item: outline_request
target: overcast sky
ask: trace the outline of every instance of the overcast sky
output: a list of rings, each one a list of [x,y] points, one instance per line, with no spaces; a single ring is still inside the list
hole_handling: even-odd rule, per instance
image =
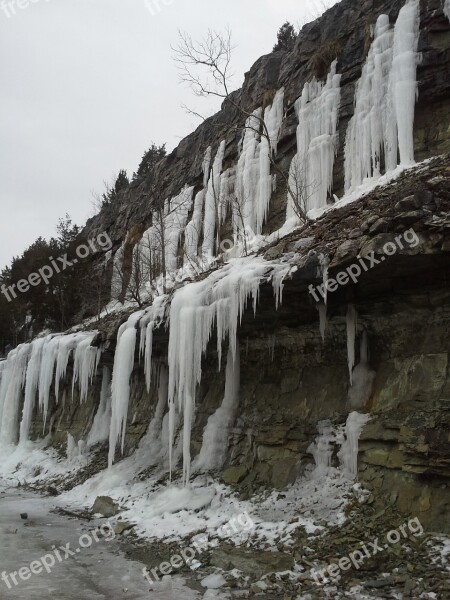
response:
[[[223,30],[227,25],[231,28],[235,46],[233,68],[235,73],[234,88],[240,87],[244,74],[259,56],[270,52],[276,40],[276,32],[285,20],[302,25],[316,10],[322,0],[29,0],[0,0],[0,208],[1,212],[0,269],[40,236],[48,238],[54,235],[57,219],[67,213],[80,225],[93,214],[92,191],[103,191],[103,183],[124,167],[131,176],[151,142],[166,143],[169,150],[200,123],[181,109],[183,103],[210,115],[219,105],[193,97],[189,89],[180,85],[170,46],[176,44],[179,29],[189,32],[194,39],[200,39],[208,28]]]

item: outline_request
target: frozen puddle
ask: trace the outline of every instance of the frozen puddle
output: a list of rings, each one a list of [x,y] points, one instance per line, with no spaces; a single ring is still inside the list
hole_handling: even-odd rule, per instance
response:
[[[144,598],[158,600],[198,599],[203,596],[185,587],[182,579],[173,578],[161,583],[157,589],[149,591],[149,585],[142,575],[143,565],[124,558],[112,531],[105,527],[97,532],[98,543],[92,533],[98,524],[92,522],[88,523],[64,517],[51,512],[52,500],[13,489],[4,490],[0,490],[0,562],[1,566],[0,599],[41,600],[51,598],[62,600],[139,600]],[[36,563],[34,567],[39,574],[23,571],[26,580],[21,579],[19,575],[15,575],[18,585],[14,585],[12,574],[25,567],[29,569],[32,561],[40,561],[47,554],[50,573]],[[61,546],[61,562],[54,556]],[[28,513],[28,520],[22,520],[20,513]],[[80,548],[80,540],[83,545],[90,543],[90,547]],[[51,554],[55,559],[55,566],[51,566]],[[75,554],[68,557],[65,548]]]

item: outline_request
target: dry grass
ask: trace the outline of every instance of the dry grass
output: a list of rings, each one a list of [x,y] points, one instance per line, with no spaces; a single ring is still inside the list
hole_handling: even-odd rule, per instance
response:
[[[327,41],[311,59],[311,65],[315,76],[320,79],[324,78],[328,73],[332,62],[340,55],[342,48],[341,42],[337,39],[332,39]]]

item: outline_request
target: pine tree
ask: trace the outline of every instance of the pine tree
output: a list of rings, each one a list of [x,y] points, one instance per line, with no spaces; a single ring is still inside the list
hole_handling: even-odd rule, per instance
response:
[[[158,162],[163,159],[166,155],[166,145],[164,144],[158,147],[156,144],[152,143],[152,144],[148,151],[144,155],[142,159],[137,172],[133,177],[138,178],[146,177],[146,176],[153,172]]]
[[[290,51],[294,48],[297,37],[297,33],[294,26],[291,23],[287,22],[279,29],[277,37],[277,44],[274,46],[273,51]]]

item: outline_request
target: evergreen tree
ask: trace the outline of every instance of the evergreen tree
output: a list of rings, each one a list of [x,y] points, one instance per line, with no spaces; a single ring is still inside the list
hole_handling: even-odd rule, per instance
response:
[[[166,155],[166,145],[164,144],[158,147],[153,142],[148,151],[144,155],[139,166],[137,173],[135,173],[134,178],[140,178],[148,176],[149,174],[153,172],[158,162],[163,159]]]
[[[279,29],[277,37],[277,44],[274,46],[273,51],[290,51],[294,48],[297,37],[297,33],[294,26],[291,23],[287,22]]]

